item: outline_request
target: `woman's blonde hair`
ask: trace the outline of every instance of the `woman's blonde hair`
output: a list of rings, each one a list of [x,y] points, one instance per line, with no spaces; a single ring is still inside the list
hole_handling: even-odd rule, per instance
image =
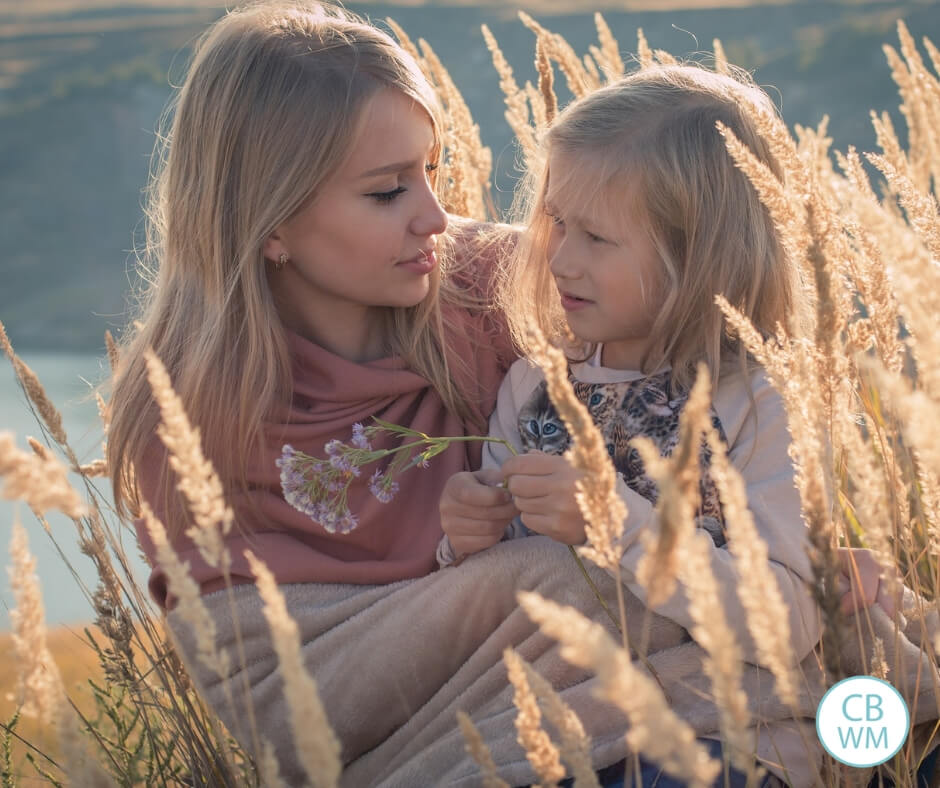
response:
[[[169,135],[159,141],[149,195],[147,245],[141,257],[146,283],[135,328],[124,337],[113,384],[108,450],[115,500],[121,514],[136,514],[139,492],[133,475],[154,435],[159,416],[147,380],[143,351],[150,346],[164,364],[192,422],[200,428],[204,450],[228,486],[245,485],[249,459],[260,447],[261,425],[289,400],[293,380],[285,335],[268,286],[262,249],[265,238],[306,204],[349,154],[368,101],[381,90],[393,87],[414,100],[430,117],[436,143],[433,164],[442,156],[440,107],[435,93],[414,59],[382,31],[340,8],[298,0],[253,4],[225,15],[210,27],[196,45],[184,84],[168,110],[173,117]],[[457,298],[446,281],[447,249],[440,256],[445,275],[432,274],[430,295],[414,308],[388,310],[388,352],[400,354],[412,368],[432,382],[449,408],[463,417],[470,412],[448,366],[440,309],[440,299]]]
[[[557,341],[565,342],[566,323],[547,260],[553,219],[547,215],[544,201],[550,177],[553,191],[565,202],[601,212],[606,217],[631,215],[642,219],[662,265],[659,280],[648,284],[662,302],[651,329],[652,343],[641,363],[647,373],[669,364],[675,383],[689,385],[697,362],[704,359],[716,381],[722,364],[732,356],[744,363],[745,356],[728,331],[714,296],[721,293],[767,337],[797,309],[802,293],[797,265],[785,252],[770,216],[747,177],[736,167],[715,124],[720,121],[781,179],[781,170],[755,124],[751,113],[776,111],[766,94],[742,75],[730,77],[693,65],[647,67],[568,105],[545,134],[540,171],[531,177],[522,209],[528,227],[499,287],[499,303],[506,312],[514,341],[525,353],[527,327],[533,324]],[[555,152],[578,164],[565,173],[549,173],[548,159]],[[595,348],[576,345],[578,351],[590,355]]]

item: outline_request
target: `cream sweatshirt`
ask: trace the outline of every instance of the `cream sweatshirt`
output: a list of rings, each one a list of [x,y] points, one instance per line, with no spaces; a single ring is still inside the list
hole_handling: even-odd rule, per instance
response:
[[[748,374],[734,372],[721,375],[711,407],[727,443],[730,463],[741,473],[757,531],[768,547],[767,582],[776,582],[789,614],[790,642],[796,662],[802,661],[818,642],[821,632],[820,616],[811,594],[812,571],[807,553],[808,530],[802,518],[800,498],[794,479],[794,469],[788,453],[790,441],[783,401],[761,369]],[[775,775],[785,777],[780,761],[790,770],[785,778],[791,785],[812,785],[816,775],[811,762],[818,762],[820,750],[813,725],[789,723],[760,726],[756,733],[758,755]],[[507,440],[519,453],[525,450],[522,431],[544,378],[539,368],[522,358],[513,364],[500,387],[496,408],[490,419],[490,435]],[[624,554],[621,563],[621,579],[633,594],[647,604],[646,589],[636,580],[636,571],[646,550],[639,536],[644,532],[656,533],[658,525],[653,502],[634,490],[618,473],[617,488],[628,508],[623,535]],[[727,618],[746,661],[761,665],[738,592],[740,571],[722,539],[713,537],[708,556]],[[571,382],[601,385],[639,383],[648,377],[641,372],[600,367],[600,347],[592,360],[571,364]],[[690,630],[693,625],[685,590],[682,584],[669,600],[651,609]],[[498,468],[510,455],[508,449],[497,443],[485,444],[482,468]],[[438,562],[445,566],[456,558],[445,535],[438,549]],[[506,538],[517,538],[529,534],[518,518],[507,529]]]

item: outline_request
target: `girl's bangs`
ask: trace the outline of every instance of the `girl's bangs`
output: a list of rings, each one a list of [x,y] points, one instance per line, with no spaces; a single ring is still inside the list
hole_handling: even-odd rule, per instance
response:
[[[588,227],[613,240],[622,241],[619,231],[628,215],[635,215],[643,206],[641,199],[642,190],[632,187],[640,182],[639,174],[619,162],[615,162],[599,153],[565,152],[566,166],[550,171],[542,202],[563,213],[562,206],[572,206],[571,215],[579,216],[594,227]]]

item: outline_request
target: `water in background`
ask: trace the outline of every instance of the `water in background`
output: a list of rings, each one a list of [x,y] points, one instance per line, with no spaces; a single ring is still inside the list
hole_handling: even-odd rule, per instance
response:
[[[26,505],[0,499],[0,537],[4,568],[10,564],[8,549],[13,519],[17,515],[28,532],[30,548],[36,559],[48,624],[88,622],[93,618],[91,605],[81,590],[81,582],[94,591],[97,578],[92,561],[78,550],[76,529],[72,520],[54,511],[47,515],[52,534],[46,532]],[[65,429],[74,450],[82,463],[102,457],[102,431],[92,388],[102,378],[107,361],[90,354],[23,353],[23,358],[37,374],[51,400],[61,412]],[[43,441],[39,424],[28,408],[27,401],[6,358],[0,355],[0,431],[13,431],[18,448],[29,450],[25,436],[32,435]],[[8,574],[4,569],[0,578],[0,632],[10,628],[9,610],[14,605]],[[125,531],[125,549],[140,582],[145,582],[147,570],[130,533]],[[102,477],[96,485],[103,498],[110,502],[110,484]],[[83,490],[76,475],[71,479],[76,489]],[[77,579],[69,570],[67,561],[77,573]]]

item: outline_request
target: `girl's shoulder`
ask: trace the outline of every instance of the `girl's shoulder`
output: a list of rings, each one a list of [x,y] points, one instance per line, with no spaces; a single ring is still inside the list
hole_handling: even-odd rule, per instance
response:
[[[525,357],[519,357],[511,364],[503,380],[502,388],[512,392],[513,396],[517,401],[533,391],[544,379],[544,374],[538,365]]]
[[[759,365],[752,364],[745,370],[735,368],[722,371],[712,398],[712,406],[722,425],[730,445],[746,443],[755,447],[764,447],[768,444],[789,443],[786,409],[782,396],[774,386],[766,370]]]
[[[761,409],[776,405],[782,405],[782,399],[773,384],[766,370],[759,364],[752,362],[744,369],[737,365],[729,366],[721,371],[716,389],[713,393],[713,403],[719,403],[724,408],[750,407],[755,406]]]

